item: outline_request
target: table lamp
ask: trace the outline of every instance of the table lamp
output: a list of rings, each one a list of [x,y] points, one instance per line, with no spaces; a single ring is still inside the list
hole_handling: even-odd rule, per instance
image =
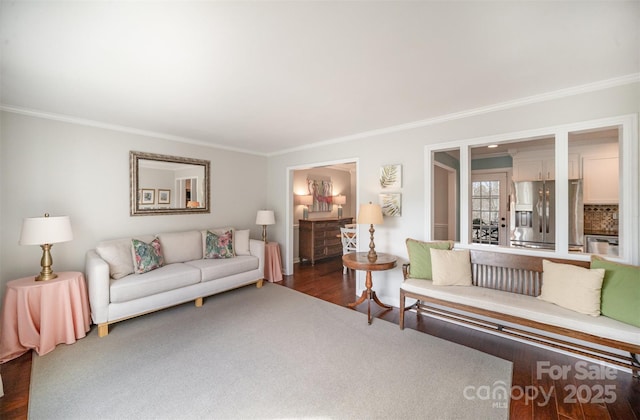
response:
[[[368,204],[364,204],[360,206],[359,213],[357,217],[357,224],[370,224],[370,240],[368,256],[368,260],[374,263],[377,259],[377,255],[375,250],[374,235],[375,230],[373,224],[383,224],[383,217],[380,205],[370,203]]]
[[[297,195],[297,200],[298,204],[304,205],[303,212],[303,219],[307,221],[308,217],[309,206],[313,204],[313,196],[311,195],[299,195],[298,197]]]
[[[71,228],[69,216],[49,217],[48,212],[44,217],[24,218],[19,243],[21,245],[40,245],[43,251],[41,262],[42,270],[35,280],[38,281],[44,281],[56,278],[57,274],[53,273],[52,268],[52,259],[50,250],[53,244],[73,240],[73,234]]]
[[[337,205],[338,205],[338,218],[342,218],[342,205],[346,204],[346,196],[344,195],[337,195],[333,197],[333,203]]]
[[[267,235],[266,231],[267,225],[271,225],[275,224],[275,218],[273,210],[260,210],[257,212],[256,223],[263,226],[262,238],[265,243],[267,243]]]

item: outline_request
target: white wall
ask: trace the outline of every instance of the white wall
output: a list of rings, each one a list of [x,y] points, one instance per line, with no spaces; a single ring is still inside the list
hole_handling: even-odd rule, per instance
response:
[[[84,260],[86,251],[95,247],[97,241],[139,234],[228,226],[251,229],[253,238],[261,238],[261,228],[255,225],[256,210],[266,207],[268,191],[265,176],[267,169],[267,158],[259,156],[92,127],[3,112],[1,116],[0,180],[1,200],[0,286],[4,294],[4,284],[10,279],[39,274],[42,251],[39,246],[19,246],[18,242],[23,217],[42,216],[46,211],[53,215],[70,215],[74,237],[73,241],[54,245],[52,249],[54,271],[84,271]],[[191,215],[129,216],[129,154],[131,150],[211,160],[211,213]]]
[[[307,150],[297,151],[269,157],[269,205],[281,214],[285,213],[288,202],[285,198],[290,187],[289,168],[334,160],[353,158],[358,159],[358,196],[360,202],[377,201],[377,196],[380,192],[378,177],[380,165],[398,163],[403,164],[402,217],[385,218],[384,224],[376,227],[375,238],[376,250],[397,255],[400,259],[397,269],[374,274],[373,283],[379,297],[386,303],[398,306],[400,284],[402,280],[401,263],[407,261],[405,241],[408,237],[423,239],[425,230],[425,209],[432,204],[426,201],[424,180],[425,158],[425,145],[539,128],[595,119],[636,113],[640,112],[640,82],[616,87],[512,107],[508,109],[480,113],[464,118],[448,119],[419,127],[357,139],[339,144],[327,144]],[[279,224],[271,230],[271,238],[292,249],[292,234],[285,224]],[[290,274],[292,252],[284,248],[285,270]],[[358,295],[364,287],[364,279],[359,272]],[[640,205],[639,197],[633,199]]]

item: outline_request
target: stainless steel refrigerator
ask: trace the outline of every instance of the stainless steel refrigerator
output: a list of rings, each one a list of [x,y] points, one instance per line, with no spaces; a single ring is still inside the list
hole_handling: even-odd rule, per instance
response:
[[[555,249],[556,218],[555,213],[555,181],[525,181],[513,183],[513,194],[511,202],[511,227],[510,244],[514,247],[520,247],[550,249]],[[584,217],[582,180],[569,180],[569,251],[583,251],[583,246]]]

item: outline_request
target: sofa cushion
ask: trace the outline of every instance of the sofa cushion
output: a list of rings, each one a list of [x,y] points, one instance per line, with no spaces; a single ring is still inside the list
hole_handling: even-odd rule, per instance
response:
[[[200,282],[201,275],[200,270],[182,263],[174,263],[143,274],[132,274],[117,280],[112,280],[110,288],[110,301],[113,303],[119,303],[168,291],[191,285]]]
[[[134,266],[134,273],[139,274],[154,270],[164,265],[164,258],[162,252],[160,241],[157,238],[148,243],[136,239],[132,239],[132,255]]]
[[[425,242],[409,238],[406,241],[406,244],[410,265],[410,273],[412,278],[427,279],[432,279],[432,270],[430,250],[431,248],[449,250],[453,248],[453,241],[447,241]]]
[[[132,254],[132,238],[123,238],[114,240],[100,241],[96,247],[96,251],[100,257],[108,263],[111,278],[118,279],[133,273],[134,269]],[[143,242],[151,242],[155,237],[151,235],[144,235],[136,237]]]
[[[598,268],[605,269],[605,273],[603,282],[601,300],[601,311],[602,315],[633,325],[640,327],[640,267],[608,261],[593,254],[591,262],[591,268]]]
[[[555,263],[545,259],[543,261],[543,280],[541,288],[541,292],[538,298],[578,312],[593,316],[600,316],[600,303],[602,283],[605,269],[589,269],[568,264]]]
[[[184,263],[199,269],[202,273],[202,282],[209,281],[249,271],[257,269],[259,266],[259,259],[254,256],[238,256],[234,258],[224,259],[205,259],[192,261]]]
[[[201,243],[201,233],[196,230],[190,231],[163,233],[157,235],[160,240],[166,264],[169,264],[199,259],[203,258]]]
[[[234,230],[233,235],[233,243],[234,251],[235,255],[242,256],[247,256],[251,255],[250,248],[250,230]]]
[[[231,229],[220,234],[217,234],[207,230],[206,239],[206,244],[204,254],[204,258],[209,259],[231,258],[234,257],[233,244],[233,232]]]
[[[127,239],[122,239],[100,242],[96,247],[96,251],[100,257],[108,263],[109,267],[110,277],[116,279],[121,278],[134,272],[134,270],[131,247],[132,245],[131,238],[125,238]]]
[[[472,278],[470,254],[469,249],[455,250],[445,250],[430,248],[431,259],[433,280],[433,285],[444,286],[449,286],[453,285],[468,286],[472,286]]]

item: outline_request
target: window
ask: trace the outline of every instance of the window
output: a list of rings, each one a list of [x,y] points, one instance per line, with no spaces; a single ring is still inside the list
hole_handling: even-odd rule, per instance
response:
[[[431,170],[426,171],[427,200],[426,217],[426,240],[437,239],[435,217],[440,197],[433,194],[439,190],[434,183],[435,166],[442,166],[440,158],[445,151],[454,163],[448,165],[459,180],[456,207],[458,232],[467,232],[458,237],[459,246],[469,247],[492,245],[506,252],[528,252],[541,255],[588,258],[582,243],[582,235],[574,235],[572,228],[586,220],[580,205],[574,208],[572,181],[585,179],[583,171],[595,165],[602,169],[601,162],[589,162],[595,156],[602,160],[602,153],[586,153],[606,143],[608,172],[615,178],[605,184],[613,187],[608,190],[602,188],[602,182],[587,186],[589,198],[594,204],[612,199],[601,194],[611,192],[610,196],[618,198],[616,211],[610,215],[619,234],[619,260],[640,265],[640,228],[636,209],[640,203],[637,183],[639,158],[636,114],[523,132],[471,139],[426,146],[426,163]],[[554,244],[546,250],[515,248],[511,240],[505,240],[495,228],[506,224],[508,232],[512,232],[515,224],[513,196],[515,181],[525,181],[534,176],[554,186],[554,200],[549,201],[548,212],[556,215],[551,227],[569,226],[569,228],[550,229],[549,240]],[[507,168],[508,212],[504,221],[498,212],[497,188],[491,182],[474,178],[477,174],[489,171],[477,162],[486,146],[496,144],[508,151],[505,155],[513,159],[512,167]],[[608,135],[607,140],[592,140],[590,133]],[[609,139],[611,133],[618,138]],[[591,172],[585,176],[594,178]]]

